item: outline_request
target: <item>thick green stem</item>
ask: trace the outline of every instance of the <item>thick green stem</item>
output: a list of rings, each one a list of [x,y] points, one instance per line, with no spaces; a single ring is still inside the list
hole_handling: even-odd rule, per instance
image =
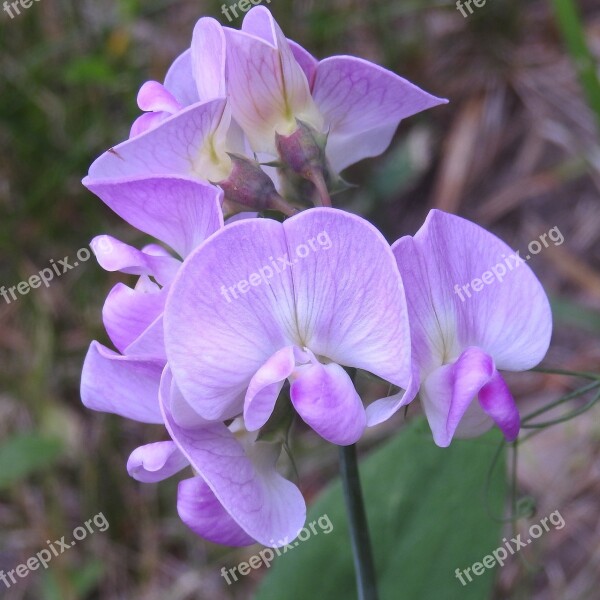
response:
[[[378,598],[375,570],[366,514],[359,475],[356,446],[340,446],[340,470],[350,531],[359,600],[377,600]]]

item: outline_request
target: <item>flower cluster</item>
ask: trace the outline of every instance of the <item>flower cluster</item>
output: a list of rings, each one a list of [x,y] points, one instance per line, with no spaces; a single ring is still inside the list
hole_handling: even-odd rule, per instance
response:
[[[443,102],[389,71],[356,57],[336,56],[320,61],[285,37],[267,9],[257,6],[246,15],[241,31],[224,28],[211,18],[199,19],[190,48],[172,64],[164,83],[146,82],[137,96],[142,115],[132,125],[130,139],[110,149],[93,163],[83,183],[129,224],[161,242],[138,249],[103,235],[91,243],[102,268],[140,276],[134,288],[117,283],[104,302],[103,321],[116,352],[93,341],[83,366],[81,397],[87,407],[147,423],[163,424],[170,438],[135,449],[126,465],[131,476],[142,482],[159,482],[191,465],[195,476],[178,484],[179,517],[199,536],[224,545],[277,544],[274,540],[294,539],[305,523],[306,507],[299,489],[276,470],[282,447],[280,433],[297,417],[330,443],[347,446],[358,441],[367,427],[382,423],[419,394],[437,445],[447,446],[455,435],[477,435],[495,424],[512,440],[519,432],[519,413],[499,370],[519,371],[534,367],[547,352],[552,316],[542,287],[526,264],[512,272],[510,284],[487,288],[469,303],[460,303],[453,286],[496,263],[511,249],[493,235],[461,218],[433,210],[416,236],[402,238],[390,247],[379,231],[362,218],[331,207],[329,197],[343,185],[340,172],[353,163],[386,150],[401,119]],[[399,393],[364,406],[348,370],[365,370],[398,387]],[[225,302],[223,290],[236,292],[236,303]],[[326,251],[317,252],[317,240],[327,240]],[[270,210],[290,218],[275,221]]]

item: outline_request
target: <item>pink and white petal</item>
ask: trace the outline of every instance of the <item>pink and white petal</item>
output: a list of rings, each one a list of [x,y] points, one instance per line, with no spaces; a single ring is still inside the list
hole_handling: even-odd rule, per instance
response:
[[[275,154],[275,132],[288,135],[297,128],[296,117],[319,128],[323,124],[311,96],[307,79],[276,23],[271,20],[270,13],[262,7],[257,7],[248,13],[244,21],[262,20],[272,33],[272,38],[277,40],[279,47],[244,31],[226,29],[228,86],[234,118],[243,129],[254,151]]]
[[[156,127],[170,116],[170,113],[160,112],[153,112],[149,113],[145,113],[139,116],[133,123],[130,132],[130,138],[136,137],[147,131]]]
[[[294,293],[300,341],[317,355],[323,356],[338,364],[367,370],[392,383],[406,389],[410,379],[410,333],[403,285],[390,248],[380,232],[367,221],[344,211],[330,208],[317,208],[302,212],[284,222],[289,259],[293,264]]]
[[[236,547],[252,545],[257,542],[243,530],[229,514],[218,500],[210,488],[200,476],[184,480],[179,483],[177,499],[177,510],[182,521],[198,536],[213,543]]]
[[[479,348],[473,347],[466,349],[454,363],[441,366],[429,375],[422,384],[420,398],[436,444],[441,447],[449,446],[458,426],[471,404],[476,398],[483,386],[490,381],[495,372],[494,362],[488,355]]]
[[[313,97],[329,131],[327,154],[335,170],[339,172],[348,166],[364,158],[379,155],[388,147],[401,120],[424,110],[446,102],[429,94],[403,78],[379,66],[359,58],[347,56],[334,56],[321,61],[318,65],[313,90]]]
[[[108,271],[120,271],[126,273],[140,275],[153,275],[160,284],[165,285],[171,282],[178,270],[181,262],[171,256],[144,252],[126,244],[109,235],[102,235],[94,238],[90,245],[101,267]]]
[[[149,177],[151,178],[104,181],[97,181],[86,178],[83,183],[116,213],[136,228],[167,244],[184,257],[216,231],[224,225],[221,207],[223,194],[219,188],[196,180],[177,177]]]
[[[268,420],[274,409],[276,401],[286,379],[292,374],[296,364],[294,346],[288,346],[278,351],[265,362],[251,379],[245,398],[244,409],[244,422],[247,429],[253,431],[260,429]]]
[[[165,336],[167,355],[176,381],[184,396],[197,412],[209,420],[232,418],[242,412],[246,390],[253,376],[276,351],[293,344],[296,328],[293,288],[290,270],[276,273],[277,258],[287,252],[282,224],[266,219],[251,219],[236,222],[218,231],[187,258],[173,284],[165,312]]]
[[[191,48],[185,51],[173,62],[166,75],[164,83],[165,88],[171,93],[182,106],[186,107],[199,102],[200,100],[197,89],[192,70],[192,63]]]
[[[144,83],[141,87],[138,93],[137,100],[139,108],[143,111],[150,112],[165,112],[171,114],[177,112],[183,108],[175,98],[160,82],[150,80]]]
[[[160,362],[122,356],[97,343],[92,341],[84,362],[81,381],[81,396],[83,404],[91,410],[116,414],[136,421],[159,424],[163,422],[158,399],[159,387],[163,366]]]
[[[496,424],[501,430],[508,441],[514,441],[518,436],[520,428],[520,416],[514,400],[509,389],[501,375],[496,370],[490,381],[485,385],[481,389],[478,397],[479,403],[485,413],[491,417]]]
[[[358,441],[364,432],[367,423],[365,410],[350,378],[343,368],[334,363],[324,365],[319,362],[298,367],[294,373],[290,390],[291,400],[300,417],[316,432],[327,441],[339,445],[349,445]]]
[[[292,40],[285,38],[281,29],[273,17],[269,10],[263,7],[252,9],[243,20],[242,31],[260,38],[265,41],[270,45],[279,49],[286,54],[286,57],[289,61],[288,46],[295,60],[301,67],[306,77],[309,84],[309,90],[312,85],[318,62],[310,53],[301,46]]]
[[[153,483],[162,481],[174,475],[190,464],[173,441],[163,441],[145,445],[137,448],[133,451],[128,460],[127,469],[130,476],[138,481],[145,483]]]
[[[207,101],[212,99],[226,96],[225,70],[226,58],[226,50],[225,35],[219,22],[209,16],[199,19],[194,29],[191,49],[193,74],[196,82],[199,97],[201,101]]]
[[[433,209],[414,238],[403,238],[394,244],[393,248],[406,290],[415,358],[423,371],[455,359],[463,348],[475,345],[493,357],[497,369],[516,371],[530,369],[541,361],[548,349],[552,328],[552,318],[548,299],[538,279],[525,263],[514,267],[513,251],[497,237],[475,224],[459,217]],[[470,286],[474,279],[479,279],[480,291],[476,293]],[[482,277],[491,282],[487,285],[482,281]]]
[[[254,452],[258,453],[253,463],[247,455],[243,447],[230,430],[221,422],[195,428],[182,428],[176,424],[170,411],[170,391],[172,383],[169,371],[165,371],[161,384],[161,406],[167,431],[197,472],[207,484],[225,510],[248,535],[264,545],[280,545],[279,540],[294,539],[303,525],[306,517],[306,506],[298,488],[278,474],[275,467],[279,451],[275,452],[271,445],[255,444]]]
[[[210,138],[221,122],[225,114],[226,100],[219,98],[207,102],[194,104],[163,121],[159,126],[116,146],[103,154],[91,165],[86,186],[91,180],[104,179],[154,177],[165,175],[181,175],[185,177],[195,177],[203,181],[208,178],[203,171],[204,167],[202,150],[210,142]]]
[[[121,283],[113,287],[106,300],[102,312],[104,325],[109,336],[114,345],[121,353],[141,335],[163,311],[166,299],[166,294],[161,292],[161,288],[148,279],[146,284],[133,289]]]

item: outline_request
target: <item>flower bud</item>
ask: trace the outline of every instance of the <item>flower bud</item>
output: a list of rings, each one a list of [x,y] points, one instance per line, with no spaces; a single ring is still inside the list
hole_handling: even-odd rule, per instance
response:
[[[232,168],[228,178],[219,182],[212,182],[223,190],[225,202],[231,207],[239,208],[244,211],[249,209],[258,211],[269,210],[277,210],[289,215],[295,213],[296,209],[286,203],[277,191],[272,180],[257,162],[237,154],[230,153]]]

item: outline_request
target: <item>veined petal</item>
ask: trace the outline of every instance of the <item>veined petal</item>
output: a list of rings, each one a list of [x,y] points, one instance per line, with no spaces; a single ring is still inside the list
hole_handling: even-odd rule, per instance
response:
[[[127,418],[146,423],[162,423],[163,421],[159,406],[158,396],[160,380],[164,364],[155,361],[122,356],[93,341],[85,358],[81,381],[81,397],[84,405],[92,410],[111,413]]]
[[[552,327],[551,311],[547,297],[538,279],[526,264],[515,265],[518,257],[504,242],[477,225],[459,217],[434,210],[429,213],[424,225],[415,236],[400,239],[392,247],[405,285],[410,317],[414,357],[424,377],[433,369],[456,359],[464,348],[475,345],[491,356],[499,370],[519,371],[530,369],[542,360],[549,345]]]
[[[221,181],[227,174],[230,163],[221,146],[224,142],[222,134],[216,134],[220,127],[228,128],[230,116],[225,99],[219,98],[205,102],[192,105],[163,121],[159,126],[120,144],[101,155],[90,167],[89,176],[90,180],[105,179],[153,177],[166,175],[192,177],[202,180]]]
[[[211,542],[228,546],[247,546],[256,543],[255,539],[249,536],[230,515],[219,501],[206,482],[200,477],[183,480],[179,483],[177,499],[177,510],[181,519],[194,533]]]
[[[190,464],[173,441],[163,441],[149,444],[136,448],[130,456],[127,465],[127,469],[130,476],[138,481],[146,483],[155,483],[166,479],[177,473]]]
[[[379,231],[367,221],[344,211],[328,208],[306,210],[284,223],[289,261],[293,263],[293,286],[300,345],[308,348],[318,356],[323,356],[339,365],[350,366],[366,370],[403,388],[407,388],[410,377],[410,335],[403,285],[389,246]]]
[[[379,66],[359,58],[348,56],[333,56],[318,63],[313,90],[314,101],[325,120],[329,133],[326,154],[337,172],[364,158],[379,155],[388,147],[401,120],[429,108],[446,102],[427,93],[408,81]]]
[[[244,397],[251,379],[270,356],[287,346],[307,347],[315,353],[339,364],[366,369],[406,389],[410,376],[410,340],[402,283],[389,247],[379,232],[363,219],[335,209],[318,208],[303,212],[281,224],[265,219],[239,221],[220,230],[187,259],[180,271],[168,299],[165,315],[165,336],[168,359],[182,393],[197,411],[207,419],[231,418],[242,411]]]
[[[194,180],[177,177],[154,177],[138,179],[99,181],[87,177],[82,182],[115,212],[134,227],[166,243],[184,258],[189,253],[208,237],[224,225],[221,206],[223,198],[223,192],[214,186]]]
[[[226,52],[224,31],[219,22],[209,16],[199,19],[194,29],[191,50],[193,75],[196,82],[199,97],[202,102],[226,96],[225,74]]]
[[[256,442],[253,446],[253,461],[248,457],[243,447],[225,425],[217,423],[195,428],[182,428],[176,424],[170,411],[170,394],[172,383],[171,373],[166,369],[161,384],[161,406],[166,426],[173,440],[214,494],[219,502],[246,534],[264,545],[275,546],[284,544],[280,540],[295,538],[305,521],[306,507],[301,494],[296,486],[276,473],[275,465],[279,452],[270,444]]]
[[[108,271],[120,271],[125,273],[141,275],[153,275],[159,283],[166,285],[173,279],[181,264],[177,259],[166,254],[156,254],[138,250],[110,236],[102,235],[94,238],[90,244],[98,261],[102,268]]]
[[[287,346],[274,354],[263,364],[250,381],[245,398],[244,411],[244,422],[247,429],[253,431],[260,429],[268,420],[274,409],[276,401],[285,381],[293,372],[296,362],[293,346]]]
[[[322,127],[322,119],[317,110],[312,99],[307,78],[297,61],[284,35],[268,10],[263,7],[255,7],[246,14],[241,32],[226,27],[228,89],[231,99],[233,115],[246,134],[254,151],[275,154],[275,132],[288,135],[296,129],[296,118],[311,124],[318,129]]]
[[[294,344],[295,320],[290,270],[277,272],[277,258],[286,253],[285,238],[281,224],[269,219],[249,219],[228,225],[210,238],[188,257],[173,285],[165,312],[165,338],[168,358],[176,381],[184,396],[199,413],[208,420],[220,420],[234,417],[242,412],[246,390],[253,376],[268,359],[280,349]]]
[[[358,441],[362,435],[367,424],[365,410],[350,378],[343,368],[334,363],[324,365],[319,362],[298,367],[294,373],[290,391],[291,399],[295,409],[304,421],[322,437],[333,444],[342,445],[349,445]]]
[[[135,289],[130,288],[122,283],[118,283],[110,292],[103,307],[103,321],[107,332],[114,345],[121,353],[142,334],[163,311],[166,299],[166,295],[159,287],[144,276],[145,281],[140,285],[139,281]]]
[[[481,389],[490,381],[496,372],[493,359],[479,348],[473,347],[466,349],[454,363],[441,366],[430,374],[425,380],[421,388],[421,400],[432,431],[435,443],[443,448],[449,446],[459,424],[470,405],[476,398]]]

